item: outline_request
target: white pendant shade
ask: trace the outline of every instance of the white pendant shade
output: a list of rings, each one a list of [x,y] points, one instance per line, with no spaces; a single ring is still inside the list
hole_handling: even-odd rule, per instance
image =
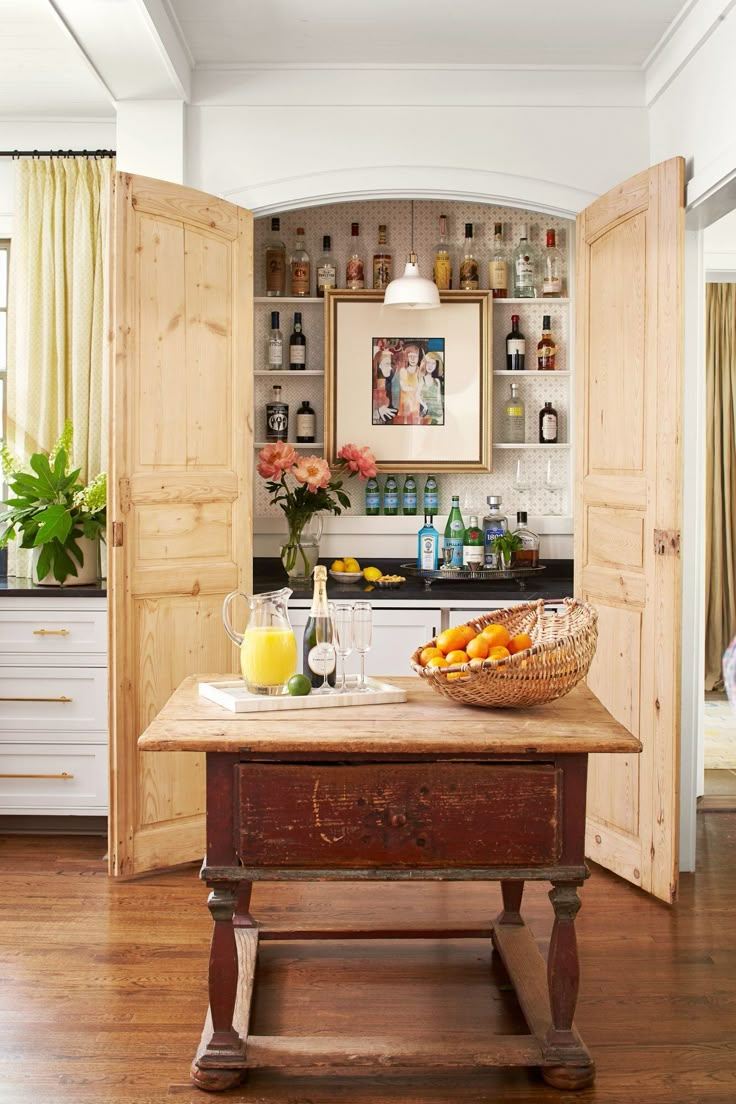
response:
[[[420,276],[416,255],[412,253],[406,264],[403,276],[391,281],[386,288],[384,300],[384,305],[408,310],[413,309],[417,310],[439,308],[440,304],[439,292],[434,282]]]

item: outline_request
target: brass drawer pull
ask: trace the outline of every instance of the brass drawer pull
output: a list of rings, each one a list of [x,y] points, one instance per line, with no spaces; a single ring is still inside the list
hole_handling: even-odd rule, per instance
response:
[[[0,773],[0,778],[7,779],[55,779],[70,780],[74,778],[73,774],[67,772],[63,772],[59,774],[45,774],[41,773],[37,774],[29,773]]]
[[[73,701],[72,697],[62,696],[58,697],[0,697],[0,701],[7,702],[54,702],[69,703]]]
[[[41,629],[36,629],[38,630],[33,630],[33,634],[36,635],[46,636],[47,635],[54,635],[65,636],[70,634],[70,630],[64,629],[53,630]]]

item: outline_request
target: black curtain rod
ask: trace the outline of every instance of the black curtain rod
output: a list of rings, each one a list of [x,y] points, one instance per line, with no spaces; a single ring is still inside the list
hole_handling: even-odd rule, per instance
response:
[[[27,158],[36,159],[44,157],[74,157],[107,158],[115,157],[117,151],[113,150],[97,149],[99,150],[22,150],[0,151],[0,158],[10,158],[14,159]]]

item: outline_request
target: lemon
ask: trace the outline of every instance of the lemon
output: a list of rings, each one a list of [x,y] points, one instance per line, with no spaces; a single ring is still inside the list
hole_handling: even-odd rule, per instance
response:
[[[374,582],[382,577],[382,572],[377,568],[373,566],[363,569],[363,576],[366,581],[370,582]]]
[[[346,558],[344,561],[344,570],[351,573],[356,572],[360,572],[361,569],[358,561],[352,558]]]
[[[339,559],[334,561],[331,565],[331,570],[335,572],[340,573],[344,572],[346,569],[344,561]]]

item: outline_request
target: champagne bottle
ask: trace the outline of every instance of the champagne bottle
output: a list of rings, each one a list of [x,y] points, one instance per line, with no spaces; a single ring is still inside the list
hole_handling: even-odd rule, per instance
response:
[[[334,686],[336,681],[335,670],[336,666],[335,653],[317,642],[317,630],[318,622],[325,626],[325,632],[320,634],[321,642],[333,640],[331,621],[327,598],[327,568],[319,563],[314,570],[314,584],[313,599],[309,617],[305,627],[303,641],[303,673],[309,677],[313,687],[321,686],[327,672],[329,685]]]

